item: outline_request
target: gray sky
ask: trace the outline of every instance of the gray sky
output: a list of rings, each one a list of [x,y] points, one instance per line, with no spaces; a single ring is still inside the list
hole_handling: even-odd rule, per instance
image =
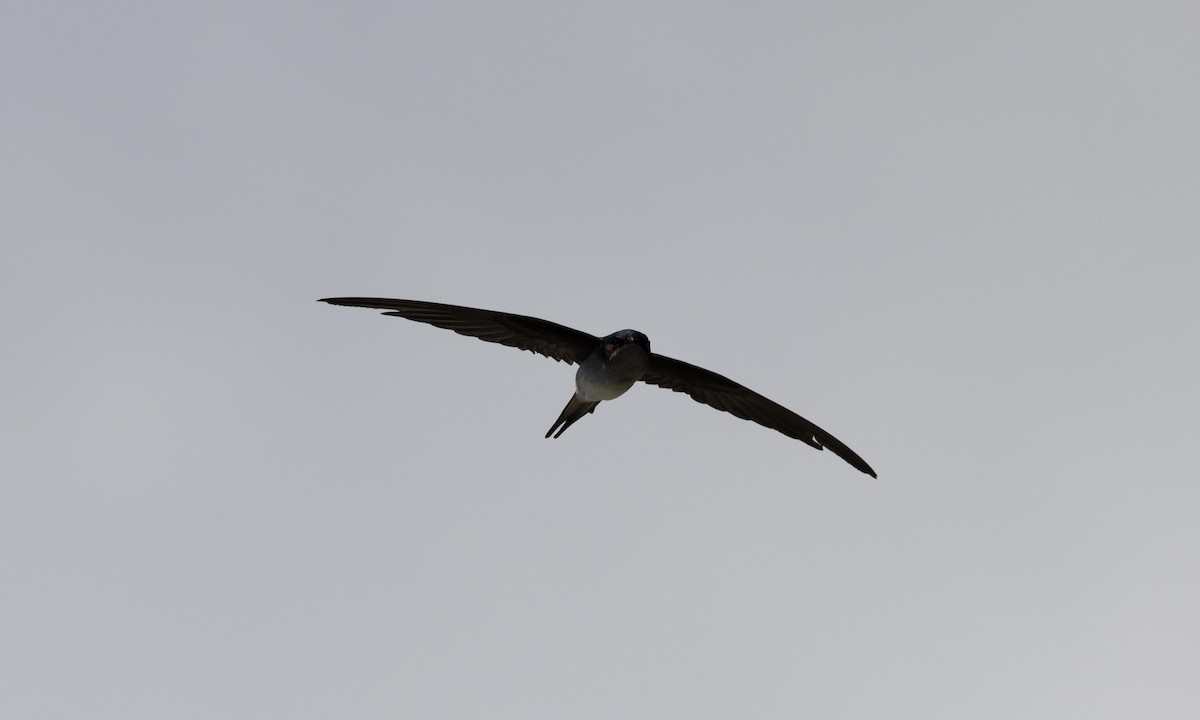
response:
[[[1200,715],[1200,597],[1197,464],[1200,269],[1200,14],[1195,3],[657,3],[51,3],[15,0],[0,10],[2,313],[0,567],[0,716],[7,718],[1192,718]],[[536,315],[601,335],[628,326],[648,333],[656,350],[729,375],[829,429],[877,468],[879,481],[790,439],[643,384],[551,442],[541,437],[572,392],[573,367],[368,311],[317,304],[326,295],[376,295],[441,301]]]

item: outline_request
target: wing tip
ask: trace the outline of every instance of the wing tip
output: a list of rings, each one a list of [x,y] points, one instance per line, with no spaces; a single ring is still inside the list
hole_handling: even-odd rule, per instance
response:
[[[869,464],[855,453],[847,448],[845,453],[839,452],[839,448],[834,448],[826,444],[825,447],[831,450],[842,459],[859,471],[872,477],[878,480],[878,475]]]
[[[825,433],[826,437],[811,436],[811,441],[807,438],[798,438],[820,450],[828,450],[859,471],[878,480],[878,475],[868,463],[855,452],[832,436]]]
[[[855,455],[852,457],[841,456],[848,464],[873,478],[878,479],[877,473],[860,457]]]

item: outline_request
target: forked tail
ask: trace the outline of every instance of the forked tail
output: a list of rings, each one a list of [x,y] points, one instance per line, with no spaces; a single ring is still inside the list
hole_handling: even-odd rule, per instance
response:
[[[573,394],[572,397],[555,422],[546,434],[545,438],[558,437],[569,427],[585,415],[593,412],[599,401],[593,402],[583,401]]]

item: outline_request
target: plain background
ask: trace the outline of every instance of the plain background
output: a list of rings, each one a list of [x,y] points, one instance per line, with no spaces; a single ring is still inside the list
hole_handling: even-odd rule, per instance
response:
[[[0,715],[6,718],[1192,718],[1200,716],[1200,485],[1197,481],[1200,228],[1200,14],[1195,3],[804,3],[306,2],[98,3],[13,0],[0,11],[0,318],[0,473]],[[601,335],[628,326],[648,333],[657,351],[725,373],[831,430],[879,470],[875,481],[830,455],[644,384],[549,442],[541,437],[573,390],[573,367],[410,322],[314,302],[335,295],[375,295],[439,301],[536,315]]]

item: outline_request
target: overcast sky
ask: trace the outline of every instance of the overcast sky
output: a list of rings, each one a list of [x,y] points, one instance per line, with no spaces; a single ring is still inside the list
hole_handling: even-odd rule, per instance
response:
[[[0,359],[0,716],[7,718],[1194,718],[1200,716],[1200,483],[1197,478],[1200,393],[1200,11],[1195,3],[853,3],[61,2],[9,0],[0,11]],[[600,335],[631,326],[649,335],[655,350],[729,375],[830,430],[879,471],[875,481],[830,454],[644,384],[550,441],[542,438],[573,390],[573,367],[411,322],[314,301],[342,294],[432,300],[534,315]]]

